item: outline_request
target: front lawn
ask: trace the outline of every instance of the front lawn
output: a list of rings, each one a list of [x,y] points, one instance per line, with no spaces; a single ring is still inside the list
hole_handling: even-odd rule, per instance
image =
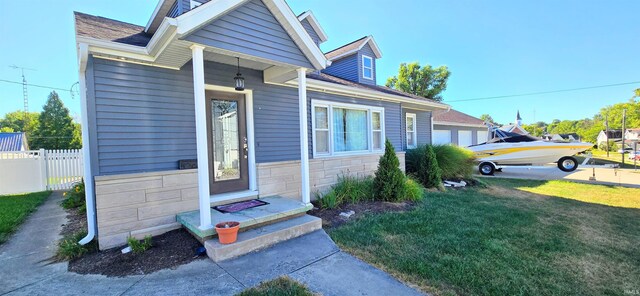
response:
[[[40,192],[16,195],[4,195],[0,196],[0,244],[6,242],[10,236],[27,217],[32,212],[41,204],[42,204],[51,193],[49,190],[44,192]]]
[[[621,188],[565,182],[491,179],[487,189],[449,190],[445,192],[430,192],[417,208],[409,212],[371,215],[330,231],[331,237],[344,249],[362,259],[379,267],[404,281],[418,285],[424,290],[435,294],[488,295],[617,295],[640,289],[640,207],[638,189]]]
[[[314,296],[314,293],[308,290],[307,287],[287,277],[281,277],[274,280],[262,283],[256,287],[248,289],[242,292],[237,294],[236,296]]]

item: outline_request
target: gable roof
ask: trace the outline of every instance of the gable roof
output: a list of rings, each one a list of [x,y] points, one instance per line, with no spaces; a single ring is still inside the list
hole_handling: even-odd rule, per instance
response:
[[[484,127],[484,121],[480,119],[458,111],[453,109],[448,110],[441,110],[433,111],[433,117],[434,123],[440,123],[440,124],[444,123],[450,125],[460,124],[465,125],[476,125],[480,127]]]
[[[366,36],[343,46],[330,51],[325,54],[326,58],[331,61],[339,59],[353,54],[362,49],[365,45],[369,44],[373,51],[377,59],[382,57],[380,50],[372,36]]]
[[[25,133],[19,132],[14,133],[0,133],[0,151],[19,151],[23,150],[28,150],[28,146]]]
[[[301,22],[306,19],[310,24],[320,39],[320,43],[325,42],[329,39],[328,38],[325,32],[322,28],[311,10],[308,10],[298,16],[298,20]]]
[[[144,47],[148,44],[152,36],[144,32],[144,27],[111,19],[82,13],[78,12],[74,12],[76,33],[79,36],[86,37]]]

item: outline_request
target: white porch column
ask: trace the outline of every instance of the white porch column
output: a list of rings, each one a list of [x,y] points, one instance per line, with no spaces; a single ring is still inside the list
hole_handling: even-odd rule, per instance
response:
[[[200,218],[200,230],[205,230],[213,228],[211,224],[210,195],[209,180],[208,157],[208,144],[205,93],[204,68],[203,53],[204,47],[200,45],[195,44],[190,47],[192,51],[193,77],[194,85],[195,118],[196,122],[197,149],[198,181],[199,210]]]
[[[308,141],[307,100],[306,77],[306,69],[304,68],[297,69],[298,75],[299,108],[300,120],[300,138],[301,160],[301,183],[302,202],[306,204],[310,204],[309,171],[309,156]]]

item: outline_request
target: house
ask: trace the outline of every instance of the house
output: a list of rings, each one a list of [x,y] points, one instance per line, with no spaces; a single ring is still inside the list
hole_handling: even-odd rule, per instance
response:
[[[489,136],[488,131],[488,127],[484,124],[483,120],[452,109],[446,110],[438,110],[433,112],[433,144],[455,144],[464,147],[486,142]]]
[[[376,60],[383,56],[372,36],[367,36],[325,54],[318,46],[328,38],[312,11],[295,16],[284,0],[244,0],[210,1],[160,0],[145,27],[102,17],[75,12],[75,25],[81,94],[84,155],[89,233],[82,243],[97,237],[101,250],[123,244],[129,236],[155,235],[183,226],[205,243],[210,257],[219,260],[320,228],[321,223],[304,215],[315,193],[325,191],[343,175],[363,176],[374,174],[387,138],[394,146],[403,169],[405,149],[431,141],[431,115],[433,111],[448,109],[447,105],[377,85]],[[230,219],[240,222],[241,229],[271,224],[280,233],[260,239],[262,245],[246,247],[240,241],[224,252],[208,239],[214,235],[213,224]],[[210,207],[257,198],[270,203],[238,215],[220,213]]]
[[[638,142],[640,139],[640,128],[632,128],[630,129],[626,129],[625,134],[625,140],[631,141],[634,142]]]
[[[529,134],[522,126],[522,119],[519,113],[519,111],[517,111],[516,119],[514,123],[511,123],[507,125],[500,127],[501,130],[513,133],[522,134],[520,135],[525,135]]]
[[[578,134],[574,133],[567,133],[563,134],[545,134],[542,138],[548,141],[557,141],[576,142],[580,142],[581,140],[580,136]]]
[[[622,130],[609,130],[607,131],[603,130],[598,134],[597,139],[597,146],[600,147],[605,147],[607,142],[610,141],[616,142],[616,143],[621,141],[622,139],[623,133],[622,135]]]
[[[22,132],[12,132],[8,133],[0,133],[0,152],[7,151],[24,151],[29,150],[26,134]]]

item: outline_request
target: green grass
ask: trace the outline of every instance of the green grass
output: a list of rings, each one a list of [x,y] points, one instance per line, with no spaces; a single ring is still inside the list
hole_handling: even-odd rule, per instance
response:
[[[42,204],[51,193],[49,190],[44,192],[15,195],[6,195],[0,196],[0,244],[1,244],[7,241],[11,235],[28,216],[31,213],[41,204]]]
[[[556,182],[491,179],[489,188],[450,190],[443,192],[429,192],[421,204],[412,212],[370,215],[331,231],[330,235],[343,249],[389,272],[404,281],[418,285],[425,291],[440,295],[620,295],[626,290],[638,290],[640,274],[640,212],[635,203],[605,198],[611,192],[629,197],[637,193],[636,189],[620,189],[605,186]],[[560,195],[564,197],[551,197],[545,195]]]
[[[626,164],[622,165],[622,155],[617,152],[610,152],[608,158],[606,152],[602,150],[596,149],[592,149],[592,161],[595,161],[596,166],[597,165],[612,164],[616,164],[620,165],[620,168],[625,168],[630,169],[634,168],[634,164],[633,160],[628,159],[628,155],[625,153],[625,163]],[[584,156],[576,156],[580,163],[585,160]],[[640,161],[636,164],[640,167]],[[592,165],[592,162],[588,163]]]
[[[286,277],[281,277],[274,280],[268,282],[262,283],[257,287],[248,289],[236,295],[237,296],[313,296],[314,294],[310,291],[303,285]]]

